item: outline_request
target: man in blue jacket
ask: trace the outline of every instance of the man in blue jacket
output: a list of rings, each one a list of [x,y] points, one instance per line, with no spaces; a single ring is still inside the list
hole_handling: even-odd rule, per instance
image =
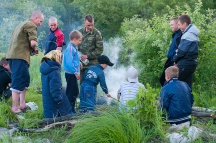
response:
[[[179,124],[184,123],[191,120],[189,116],[191,114],[192,110],[192,106],[194,101],[191,89],[185,82],[181,81],[178,80],[179,69],[175,66],[169,66],[165,71],[165,76],[167,83],[161,90],[160,95],[160,101],[161,109],[166,111],[167,113],[168,119],[167,123],[174,124]]]
[[[178,27],[178,17],[175,17],[171,19],[170,22],[170,28],[171,28],[173,32],[172,37],[172,41],[169,48],[167,55],[167,59],[165,64],[164,67],[163,71],[160,78],[160,82],[161,86],[164,86],[165,82],[165,72],[166,68],[170,67],[168,66],[173,66],[174,62],[173,59],[174,55],[175,57],[176,51],[180,42],[181,37],[182,33],[180,29]]]
[[[97,86],[100,82],[100,85],[102,89],[108,97],[112,97],[111,96],[108,92],[108,89],[106,84],[105,77],[103,70],[106,69],[107,65],[109,66],[113,66],[114,64],[110,62],[109,58],[107,56],[103,55],[102,55],[98,57],[98,62],[100,63],[94,66],[90,66],[86,71],[83,78],[83,83],[81,84],[80,93],[80,103],[79,107],[81,112],[83,112],[90,111],[95,109],[96,102]]]
[[[187,15],[181,15],[178,19],[178,25],[183,34],[176,54],[174,57],[174,61],[177,66],[178,66],[179,70],[179,80],[186,82],[190,87],[191,89],[192,87],[192,82],[193,74],[195,71],[197,66],[198,48],[198,37],[200,33],[200,32],[196,26],[191,24],[191,20],[189,16]]]

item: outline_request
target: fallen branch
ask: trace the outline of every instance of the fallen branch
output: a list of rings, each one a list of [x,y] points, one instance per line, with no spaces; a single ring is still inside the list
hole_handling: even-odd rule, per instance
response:
[[[199,107],[192,107],[193,112],[194,111],[201,112],[209,112],[207,113],[212,112],[216,112],[215,110],[212,110],[207,108]]]
[[[50,124],[58,122],[66,121],[76,119],[81,116],[86,114],[82,113],[77,113],[75,114],[69,115],[53,118],[48,118],[38,121],[38,123],[39,127],[40,127]],[[97,112],[93,112],[90,114],[96,116],[100,114]]]
[[[192,116],[201,117],[213,117],[211,118],[216,119],[216,115],[214,114],[203,112],[192,111],[192,115],[191,113]]]
[[[26,129],[20,128],[19,131],[23,132],[34,133],[45,132],[51,130],[49,129],[53,129],[57,127],[59,128],[60,127],[67,126],[67,128],[71,128],[70,129],[74,127],[74,125],[78,122],[80,122],[80,120],[69,120],[71,121],[58,122],[51,124],[48,125],[43,128],[33,129]]]

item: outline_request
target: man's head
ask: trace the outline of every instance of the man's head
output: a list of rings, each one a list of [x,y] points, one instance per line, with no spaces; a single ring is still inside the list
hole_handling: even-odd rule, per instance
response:
[[[179,71],[178,67],[175,66],[172,66],[168,67],[165,71],[165,77],[166,81],[168,81],[172,78],[174,77],[178,77],[179,73]]]
[[[44,15],[43,14],[40,10],[37,10],[33,12],[30,18],[32,21],[36,26],[40,26],[42,23],[44,19]]]
[[[129,82],[138,82],[138,71],[132,66],[128,69],[127,74],[127,78]]]
[[[109,58],[105,55],[102,55],[98,57],[98,61],[101,66],[105,69],[107,66],[108,65],[109,66],[113,66],[114,64],[110,62]]]
[[[171,19],[170,22],[170,27],[174,33],[176,31],[179,29],[178,26],[178,17],[175,17]]]
[[[0,66],[1,66],[5,68],[9,71],[10,71],[10,67],[8,62],[5,57],[3,57],[0,62]]]
[[[86,28],[86,31],[92,31],[94,27],[94,18],[90,15],[86,15],[84,19],[84,24]]]
[[[54,31],[57,29],[58,25],[57,18],[52,16],[52,17],[49,18],[49,23],[48,23],[51,30]]]
[[[181,15],[178,19],[178,26],[179,28],[182,32],[186,30],[185,29],[189,26],[187,25],[191,24],[191,20],[189,16],[185,14],[183,15]]]

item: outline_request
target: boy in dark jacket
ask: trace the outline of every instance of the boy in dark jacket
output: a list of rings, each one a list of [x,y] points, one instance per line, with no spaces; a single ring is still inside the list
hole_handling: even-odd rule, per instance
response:
[[[111,96],[108,92],[108,89],[106,84],[105,77],[103,70],[106,69],[107,65],[109,66],[113,66],[114,64],[110,62],[109,58],[107,56],[103,55],[102,55],[98,57],[98,62],[100,63],[94,66],[90,66],[86,71],[83,78],[83,83],[81,84],[80,93],[80,103],[79,107],[81,112],[83,112],[90,111],[95,109],[96,102],[97,86],[99,82],[102,89],[108,97],[112,97]]]
[[[62,51],[62,47],[64,44],[64,35],[60,29],[59,30],[58,25],[57,18],[52,16],[52,17],[49,18],[49,21],[50,33],[49,33],[46,45],[46,47],[44,55],[51,51],[52,50],[58,50]]]
[[[42,86],[42,98],[43,102],[44,114],[45,118],[52,118],[57,117],[64,116],[68,114],[72,114],[71,107],[68,99],[62,87],[61,74],[60,76],[61,60],[61,52],[58,50],[52,50],[43,57],[41,62],[42,62],[40,67]]]
[[[191,92],[191,88],[189,87],[187,83],[180,81],[177,79],[179,72],[178,67],[173,66],[169,66],[165,71],[165,78],[167,82],[167,84],[161,89],[160,98],[160,102],[162,110],[166,110],[168,116],[168,120],[167,123],[174,124],[180,124],[185,122],[190,121],[189,115],[191,114],[192,110],[193,101],[193,96]]]
[[[0,87],[0,101],[2,98],[7,100],[7,99],[11,97],[12,93],[9,87],[9,86],[11,82],[11,76],[10,67],[8,62],[5,57],[1,59],[0,64],[0,80],[1,78]]]

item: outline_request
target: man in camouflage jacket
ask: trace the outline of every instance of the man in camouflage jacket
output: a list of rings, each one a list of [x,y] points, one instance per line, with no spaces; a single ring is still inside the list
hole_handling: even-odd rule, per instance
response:
[[[103,40],[100,31],[95,28],[94,27],[94,20],[92,16],[90,15],[86,15],[84,21],[85,28],[83,28],[79,30],[82,34],[83,36],[81,44],[78,47],[78,51],[81,52],[82,56],[80,57],[81,61],[89,60],[89,63],[87,64],[80,62],[82,63],[82,67],[80,73],[80,85],[82,82],[82,80],[84,73],[89,66],[94,65],[98,63],[97,58],[102,54],[103,50]]]

